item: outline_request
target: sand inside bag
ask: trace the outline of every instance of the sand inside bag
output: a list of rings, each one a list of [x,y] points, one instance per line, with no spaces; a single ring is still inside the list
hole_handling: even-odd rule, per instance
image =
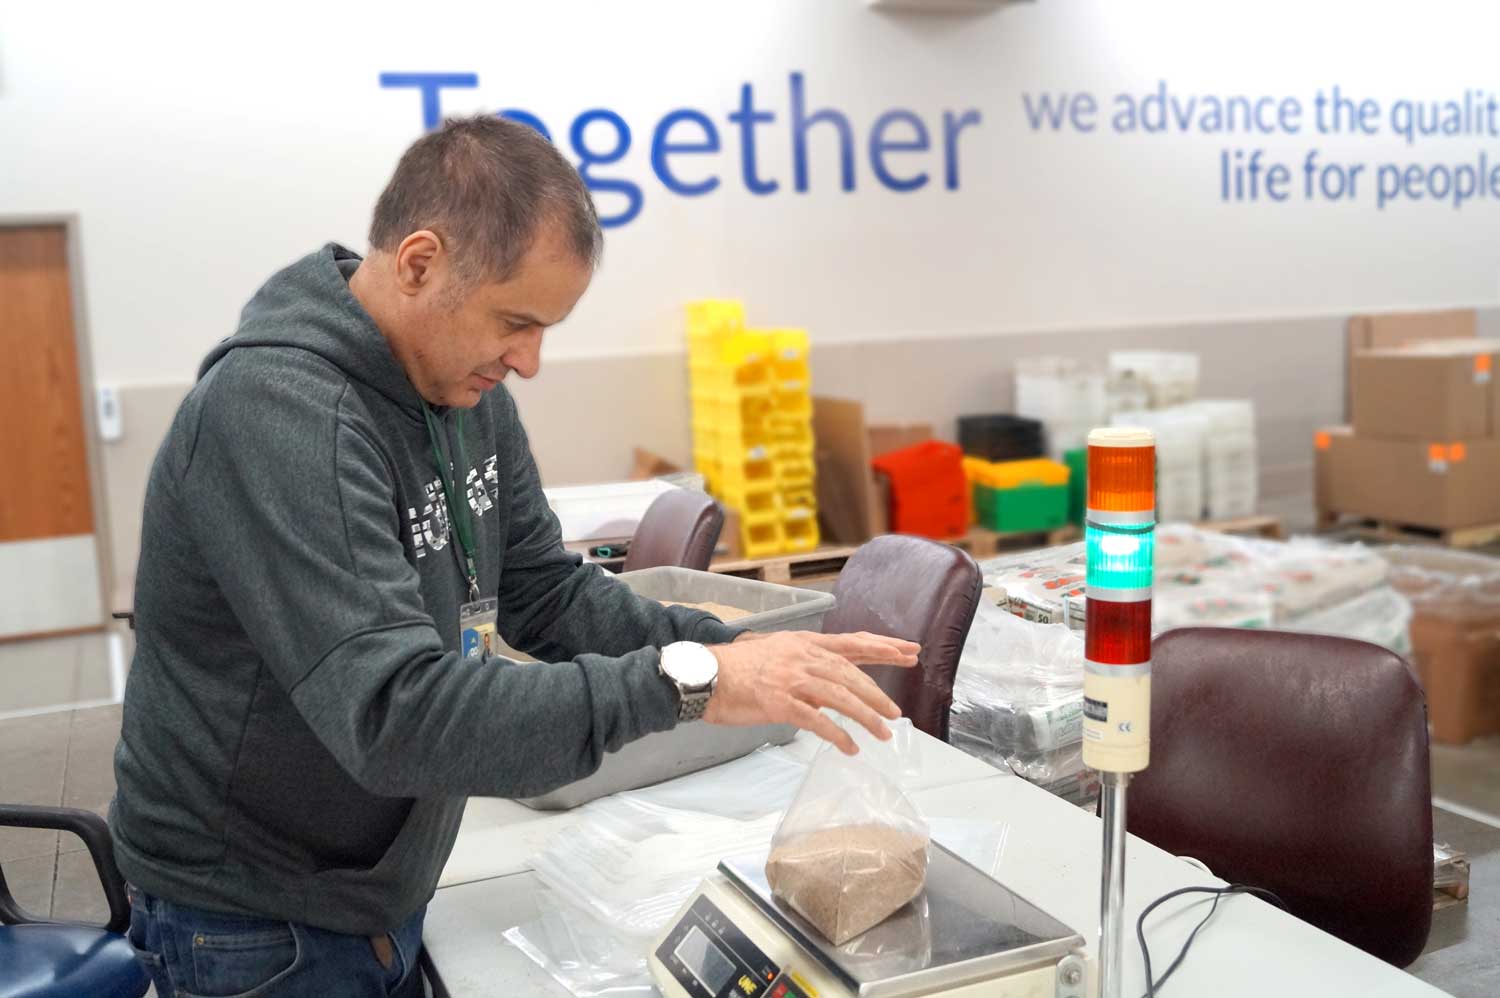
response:
[[[857,824],[820,830],[792,838],[773,847],[766,865],[766,877],[775,894],[800,914],[835,945],[840,945],[878,924],[917,896],[924,887],[927,860],[927,838],[882,824]]]

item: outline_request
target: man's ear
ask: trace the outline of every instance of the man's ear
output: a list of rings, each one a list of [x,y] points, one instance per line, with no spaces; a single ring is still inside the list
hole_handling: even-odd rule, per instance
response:
[[[423,229],[410,234],[400,243],[395,254],[395,276],[398,289],[405,295],[412,296],[441,282],[448,265],[448,257],[441,237],[430,230]]]

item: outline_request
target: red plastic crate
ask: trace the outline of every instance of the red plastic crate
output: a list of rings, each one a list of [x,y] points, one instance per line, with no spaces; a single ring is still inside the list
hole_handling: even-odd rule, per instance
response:
[[[891,527],[894,532],[916,534],[937,539],[947,539],[963,534],[970,523],[970,489],[962,467],[962,451],[958,446],[938,441],[927,441],[876,457],[871,465],[889,478],[891,486]]]

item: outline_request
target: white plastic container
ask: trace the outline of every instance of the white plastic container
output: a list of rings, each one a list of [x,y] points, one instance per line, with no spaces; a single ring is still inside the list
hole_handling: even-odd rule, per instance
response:
[[[1018,415],[1042,421],[1046,431],[1048,456],[1061,462],[1066,451],[1083,447],[1088,432],[1107,421],[1105,378],[1103,373],[1072,358],[1053,356],[1020,359],[1017,363],[1015,375],[1015,410]]]
[[[1196,398],[1199,379],[1199,357],[1196,353],[1157,351],[1112,351],[1108,358],[1110,394],[1119,401],[1119,408],[1134,407],[1131,403],[1142,403],[1146,409],[1160,409],[1187,403]]]

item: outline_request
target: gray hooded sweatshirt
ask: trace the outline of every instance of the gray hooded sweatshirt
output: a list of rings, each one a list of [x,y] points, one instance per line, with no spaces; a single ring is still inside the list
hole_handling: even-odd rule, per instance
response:
[[[331,244],[274,276],[245,307],[238,331],[209,353],[156,458],[148,483],[136,593],[137,637],[115,762],[118,789],[110,817],[119,867],[143,891],[199,908],[303,922],[342,933],[377,934],[393,929],[430,899],[455,838],[467,795],[533,796],[589,775],[607,751],[675,724],[675,693],[658,672],[659,648],[678,639],[722,644],[740,633],[706,614],[641,599],[601,570],[565,552],[512,398],[498,386],[463,418],[468,468],[455,468],[472,513],[480,591],[499,600],[499,631],[509,644],[549,664],[511,665],[460,657],[458,616],[468,595],[418,394],[346,282],[361,260]],[[445,454],[456,454],[453,413],[439,411]]]

